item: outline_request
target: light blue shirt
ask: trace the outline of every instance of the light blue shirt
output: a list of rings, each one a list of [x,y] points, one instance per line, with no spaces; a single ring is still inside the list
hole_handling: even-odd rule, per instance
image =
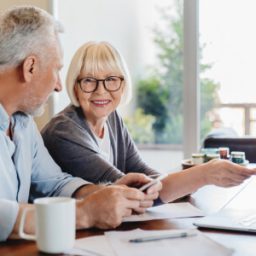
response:
[[[12,230],[16,220],[19,208],[18,203],[23,203],[32,202],[36,197],[51,196],[71,196],[79,187],[89,183],[82,179],[73,177],[70,175],[62,172],[60,168],[54,161],[49,154],[43,143],[41,136],[32,118],[22,113],[16,113],[11,117],[12,129],[12,140],[5,134],[9,126],[9,117],[2,105],[0,103],[0,241],[4,241],[8,238]]]

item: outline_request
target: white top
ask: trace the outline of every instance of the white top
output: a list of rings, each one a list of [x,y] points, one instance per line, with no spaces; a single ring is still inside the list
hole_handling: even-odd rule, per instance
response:
[[[104,133],[103,138],[99,138],[98,136],[95,136],[100,149],[100,153],[103,157],[106,160],[112,164],[113,164],[113,153],[110,140],[109,131],[108,127],[105,123],[104,128]]]

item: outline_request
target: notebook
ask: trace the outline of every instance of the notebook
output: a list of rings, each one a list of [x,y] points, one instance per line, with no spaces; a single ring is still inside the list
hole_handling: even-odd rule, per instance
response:
[[[217,229],[226,230],[245,232],[256,233],[256,206],[255,202],[256,190],[256,181],[255,177],[250,179],[247,185],[238,192],[216,213],[202,218],[195,221],[193,224],[198,227],[203,228]]]

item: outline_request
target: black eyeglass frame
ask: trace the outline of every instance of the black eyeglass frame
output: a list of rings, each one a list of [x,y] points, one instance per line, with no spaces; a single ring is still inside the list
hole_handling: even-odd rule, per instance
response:
[[[124,80],[124,78],[123,77],[115,76],[110,76],[104,79],[97,79],[93,77],[84,77],[76,80],[76,81],[79,85],[80,89],[85,93],[90,93],[94,92],[98,89],[99,83],[101,80],[103,83],[104,89],[109,92],[114,92],[118,91],[121,87],[122,83]],[[86,91],[82,88],[81,81],[87,78],[92,79],[96,81],[96,85],[94,90],[90,91]],[[119,78],[121,80],[120,83],[119,87],[117,89],[113,90],[109,90],[106,86],[105,81],[110,78]]]

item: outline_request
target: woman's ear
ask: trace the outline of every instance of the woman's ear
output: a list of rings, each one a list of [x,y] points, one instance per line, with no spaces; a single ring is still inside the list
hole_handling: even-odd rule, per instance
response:
[[[34,55],[29,55],[23,62],[22,68],[23,74],[23,75],[25,82],[31,82],[31,81],[33,78],[37,69],[37,57]]]

